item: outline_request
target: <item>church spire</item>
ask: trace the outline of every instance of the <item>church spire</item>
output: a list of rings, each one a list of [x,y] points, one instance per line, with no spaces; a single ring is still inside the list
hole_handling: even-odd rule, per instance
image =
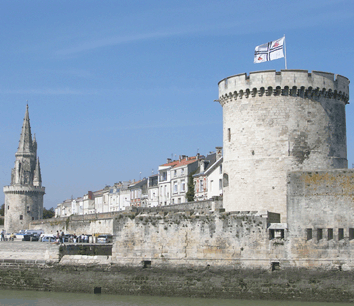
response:
[[[28,104],[27,104],[25,116],[23,122],[23,124],[20,138],[18,150],[16,154],[16,155],[20,155],[28,153],[33,153],[32,140],[31,130],[30,123],[28,108]]]
[[[41,187],[42,183],[41,174],[39,158],[37,158],[37,160],[35,168],[33,182],[33,186],[36,186]]]

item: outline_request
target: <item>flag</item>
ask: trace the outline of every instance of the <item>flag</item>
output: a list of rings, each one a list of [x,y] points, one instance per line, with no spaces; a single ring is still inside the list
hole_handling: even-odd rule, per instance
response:
[[[283,52],[284,46],[285,36],[277,40],[273,41],[272,41],[268,43],[260,45],[255,48],[254,61],[254,63],[259,63],[273,60],[278,59],[284,57],[284,50]]]

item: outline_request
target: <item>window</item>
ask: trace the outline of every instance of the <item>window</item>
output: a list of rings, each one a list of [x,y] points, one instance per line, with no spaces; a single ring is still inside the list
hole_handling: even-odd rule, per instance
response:
[[[228,187],[229,183],[229,178],[227,173],[224,173],[223,176],[223,187]]]
[[[222,165],[220,165],[219,168],[219,174],[222,174]]]
[[[319,242],[322,238],[323,240],[323,230],[319,228],[318,230],[317,228],[317,239]]]
[[[23,220],[23,215],[20,215],[20,220]]]
[[[354,228],[349,228],[349,240],[353,240],[354,238]]]
[[[272,271],[275,271],[280,270],[280,263],[278,262],[273,262],[271,263]]]
[[[172,204],[174,204],[174,199],[172,199]]]
[[[338,231],[338,240],[343,240],[344,238],[344,229],[343,228],[339,228]]]
[[[222,190],[222,184],[223,186],[222,180],[223,179],[219,179],[219,190]]]
[[[178,176],[177,175],[177,170],[174,170],[174,177]]]
[[[228,128],[228,140],[230,143],[231,139],[231,130],[232,129]]]
[[[327,231],[327,234],[328,240],[332,240],[333,238],[333,228],[329,228]]]
[[[210,183],[210,191],[214,190],[213,189],[213,180],[211,180]]]
[[[181,202],[181,198],[178,198],[178,204],[182,203]]]
[[[284,239],[284,229],[270,229],[269,232],[269,238],[270,240],[275,239],[275,238]]]
[[[162,181],[166,181],[167,179],[167,172],[162,172],[161,179]]]
[[[184,168],[182,168],[181,171],[181,175],[184,175]]]
[[[185,180],[182,180],[181,183],[181,191],[184,192],[185,192]]]
[[[167,186],[165,184],[164,189],[164,196],[166,196],[167,192]]]
[[[307,240],[311,240],[312,238],[312,230],[313,229],[309,228],[306,230],[307,236]]]
[[[204,191],[203,186],[203,181],[201,178],[200,180],[199,183],[200,181],[200,186],[199,191],[202,192]]]
[[[174,183],[173,192],[176,193],[178,192],[178,186],[176,180]]]

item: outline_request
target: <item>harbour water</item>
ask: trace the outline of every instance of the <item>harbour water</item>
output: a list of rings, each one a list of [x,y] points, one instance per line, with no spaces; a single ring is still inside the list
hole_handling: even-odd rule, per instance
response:
[[[313,302],[291,301],[236,300],[224,299],[211,299],[189,298],[160,297],[142,296],[125,296],[111,295],[91,294],[69,293],[26,291],[0,290],[0,306],[45,306],[49,305],[54,306],[64,305],[69,306],[94,306],[92,305],[109,306],[195,306],[269,306],[337,306],[354,305],[351,303],[333,303]]]

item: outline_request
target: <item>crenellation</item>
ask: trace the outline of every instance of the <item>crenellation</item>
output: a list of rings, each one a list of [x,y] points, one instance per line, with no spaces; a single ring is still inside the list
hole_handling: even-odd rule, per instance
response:
[[[247,78],[247,74],[240,74],[223,79],[219,84],[220,99],[232,96],[236,101],[237,97],[237,93],[242,92],[240,98],[242,98],[244,91],[253,91],[255,87],[261,96],[265,92],[264,88],[274,88],[281,87],[286,95],[288,89],[295,88],[308,88],[311,92],[312,88],[320,90],[324,96],[328,95],[327,91],[331,91],[340,99],[345,103],[347,103],[349,99],[349,80],[345,77],[331,73],[313,71],[309,74],[307,70],[283,70],[279,72],[272,70],[268,71],[251,72]],[[292,95],[296,96],[300,96],[298,92],[293,92]],[[234,95],[230,93],[234,91]],[[246,99],[249,96],[245,95]]]

